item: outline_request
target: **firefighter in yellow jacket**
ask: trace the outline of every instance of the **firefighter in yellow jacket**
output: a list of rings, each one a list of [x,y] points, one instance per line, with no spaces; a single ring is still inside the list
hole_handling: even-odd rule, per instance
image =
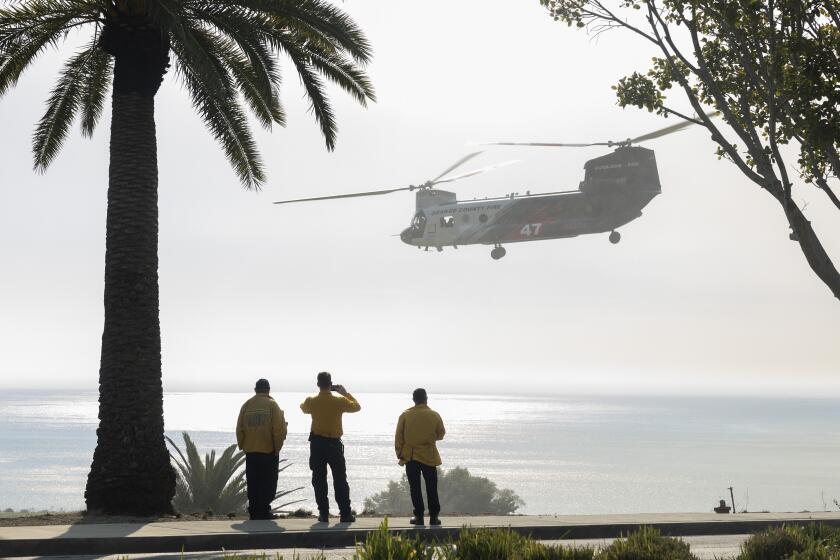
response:
[[[329,512],[327,466],[332,471],[333,487],[340,514],[340,523],[350,523],[356,520],[352,512],[344,453],[344,446],[341,440],[343,434],[342,417],[343,413],[355,413],[361,409],[360,404],[342,385],[333,385],[330,372],[320,372],[317,376],[318,395],[307,397],[300,407],[303,413],[311,415],[310,446],[310,456],[309,463],[312,474],[312,484],[319,512],[318,522],[329,522]],[[333,390],[339,395],[332,395]]]
[[[252,520],[277,518],[271,512],[271,504],[277,491],[279,460],[279,454],[287,435],[287,425],[283,412],[273,398],[269,395],[270,385],[266,379],[259,379],[255,386],[255,395],[243,404],[239,414],[236,431],[238,448],[246,453],[246,478],[249,516]]]
[[[399,418],[395,436],[395,450],[400,465],[405,465],[414,513],[409,523],[422,526],[425,506],[420,484],[421,475],[425,482],[429,508],[430,525],[440,525],[439,513],[441,508],[438,496],[437,483],[437,466],[443,464],[435,443],[444,438],[445,430],[443,422],[439,414],[428,407],[426,389],[418,388],[413,393],[414,406],[404,411]]]

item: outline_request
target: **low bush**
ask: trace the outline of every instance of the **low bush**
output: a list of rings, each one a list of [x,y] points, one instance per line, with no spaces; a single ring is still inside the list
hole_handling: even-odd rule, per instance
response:
[[[249,554],[227,553],[222,556],[222,560],[286,560],[286,558],[283,554],[276,553],[272,556],[264,552],[259,554]],[[322,551],[313,555],[307,555],[305,560],[327,560],[326,556]],[[305,557],[301,556],[295,551],[292,556],[287,560],[301,560]],[[180,559],[184,558],[183,553]],[[128,560],[127,556],[125,560]]]
[[[434,560],[434,547],[423,543],[418,537],[410,538],[402,534],[389,532],[387,518],[385,519],[377,530],[368,534],[364,542],[357,545],[353,560]]]
[[[791,525],[771,529],[752,535],[742,546],[738,560],[840,560],[840,529],[825,525],[797,526]]]
[[[524,501],[511,489],[499,489],[494,482],[485,477],[472,475],[467,468],[457,467],[449,470],[438,469],[438,484],[442,513],[509,515],[524,505]],[[364,505],[366,513],[374,513],[387,515],[406,514],[412,511],[408,482],[404,473],[400,481],[391,481],[385,490],[365,499]],[[428,503],[423,486],[424,500]]]
[[[487,559],[502,560],[592,560],[594,556],[594,549],[544,545],[509,529],[479,529],[463,528],[457,538],[441,548],[439,555],[440,560],[483,560]]]
[[[840,552],[836,548],[832,549],[824,545],[815,543],[811,543],[805,550],[795,552],[786,560],[840,560]]]
[[[600,551],[595,557],[599,560],[698,560],[691,552],[688,544],[677,538],[663,536],[657,529],[650,527],[644,527],[624,538],[614,540],[611,544]]]
[[[460,531],[458,538],[450,543],[452,546],[442,548],[441,560],[479,560],[487,558],[494,558],[502,560],[521,558],[520,552],[524,549],[528,539],[510,530],[473,529],[465,528]]]

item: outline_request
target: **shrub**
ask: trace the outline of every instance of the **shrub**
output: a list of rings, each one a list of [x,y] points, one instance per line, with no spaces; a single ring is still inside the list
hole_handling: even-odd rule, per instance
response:
[[[813,529],[807,531],[801,527],[793,526],[783,526],[785,527],[774,528],[752,535],[742,546],[738,560],[786,560],[796,553],[804,552],[814,541],[817,534]]]
[[[186,452],[186,456],[168,435],[167,440],[177,453],[178,458],[173,456],[177,474],[175,495],[173,499],[174,510],[186,513],[201,512],[228,513],[244,511],[247,502],[247,497],[244,471],[240,470],[245,460],[245,454],[237,451],[236,446],[232,445],[225,449],[217,461],[215,449],[205,456],[205,461],[202,460],[193,441],[187,433],[182,432]]]
[[[506,515],[511,514],[524,505],[524,501],[511,489],[499,489],[494,482],[485,477],[471,475],[466,468],[456,467],[447,471],[438,468],[438,488],[443,514],[452,513]],[[391,481],[385,490],[365,499],[364,506],[366,511],[392,515],[412,512],[408,482],[404,473],[399,482]],[[428,503],[425,494],[425,485],[423,485],[424,500]]]
[[[388,531],[387,516],[377,530],[368,534],[363,543],[357,544],[352,560],[434,560],[434,548],[426,545],[418,537],[410,538],[397,533],[393,534]]]
[[[182,432],[186,455],[168,435],[166,439],[178,455],[172,456],[176,469],[176,491],[172,504],[176,512],[193,513],[229,514],[244,512],[247,506],[247,491],[244,471],[242,467],[245,461],[245,454],[232,445],[225,449],[217,461],[214,449],[202,460],[193,441],[187,433]],[[299,487],[294,489],[278,491],[275,500],[303,488]],[[278,511],[287,506],[303,500],[295,500],[276,507],[273,511]],[[291,465],[287,464],[279,469],[280,473]],[[282,458],[281,463],[288,461]]]
[[[601,550],[597,556],[598,560],[698,560],[690,551],[689,545],[683,541],[675,538],[663,536],[657,529],[649,527],[643,527],[626,538],[616,539],[608,546]]]
[[[452,543],[454,547],[444,548],[445,552],[442,556],[444,560],[481,560],[491,558],[501,560],[520,558],[519,553],[524,550],[527,539],[519,534],[509,530],[475,529],[465,528],[460,531],[457,539]]]
[[[592,560],[594,556],[594,550],[590,548],[576,548],[557,546],[548,546],[521,535],[508,529],[477,529],[465,528],[460,531],[457,539],[448,546],[442,547],[438,557],[443,560]]]
[[[737,560],[840,560],[840,529],[822,524],[801,526],[789,525],[778,528],[773,528],[751,536],[742,546]]]
[[[794,552],[787,560],[840,560],[840,551],[835,548],[831,548],[823,544],[813,542],[809,544],[808,548],[798,552]]]

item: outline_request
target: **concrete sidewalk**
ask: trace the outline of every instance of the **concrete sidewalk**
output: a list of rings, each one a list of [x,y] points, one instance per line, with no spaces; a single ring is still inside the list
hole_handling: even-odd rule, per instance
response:
[[[290,548],[334,548],[351,546],[364,539],[367,533],[378,528],[383,518],[361,518],[353,524],[319,523],[313,519],[285,519],[273,521],[206,521],[117,524],[89,524],[16,527],[0,527],[0,557],[219,551]],[[840,513],[765,513],[726,515],[690,513],[682,514],[639,514],[572,516],[503,516],[443,517],[444,526],[434,528],[410,526],[406,517],[389,519],[389,530],[417,534],[429,541],[455,535],[463,526],[482,527],[506,527],[542,540],[569,539],[605,539],[618,537],[633,531],[643,525],[656,527],[666,534],[676,536],[727,535],[750,534],[775,525],[825,523],[840,527]]]

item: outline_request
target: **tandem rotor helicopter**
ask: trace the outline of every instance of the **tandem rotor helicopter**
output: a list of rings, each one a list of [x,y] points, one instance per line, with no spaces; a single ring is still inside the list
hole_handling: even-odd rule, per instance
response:
[[[454,176],[446,176],[482,152],[472,153],[460,159],[435,178],[418,185],[389,189],[279,201],[273,204],[281,204],[383,195],[401,191],[416,191],[416,210],[410,225],[399,236],[404,243],[428,250],[431,246],[442,252],[443,247],[479,244],[492,245],[491,257],[497,261],[507,254],[503,244],[573,237],[580,235],[610,232],[608,238],[615,245],[622,238],[617,229],[641,216],[641,211],[661,190],[654,151],[633,145],[676,132],[694,124],[686,121],[634,138],[621,141],[582,143],[541,143],[498,142],[486,145],[548,147],[581,147],[600,146],[615,147],[614,152],[585,162],[585,177],[576,190],[539,193],[514,193],[501,197],[458,201],[455,193],[437,188],[437,185],[455,182],[514,162],[499,164]]]

